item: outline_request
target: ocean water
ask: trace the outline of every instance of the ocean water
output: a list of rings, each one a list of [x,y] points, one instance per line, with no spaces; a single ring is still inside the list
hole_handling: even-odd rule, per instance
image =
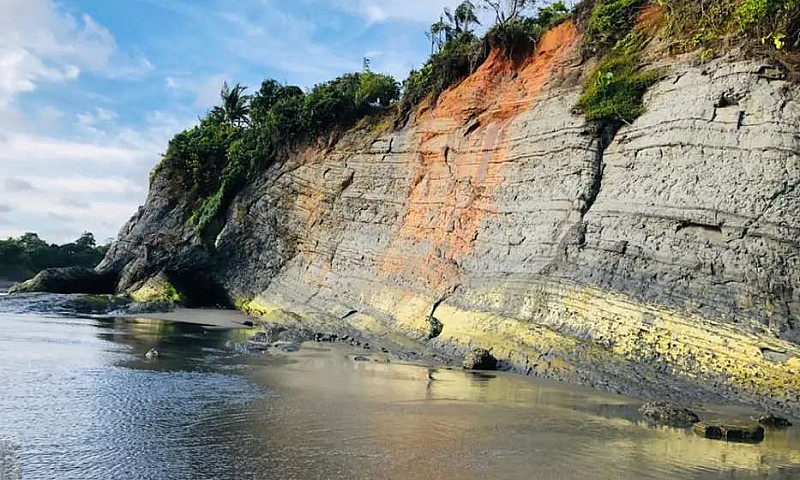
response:
[[[306,345],[297,353],[271,352],[242,355],[225,348],[226,342],[244,341],[253,331],[220,329],[176,322],[47,314],[40,301],[35,313],[2,307],[9,297],[0,297],[0,480],[38,479],[454,479],[475,478],[522,479],[699,479],[800,478],[800,433],[795,429],[769,432],[761,444],[726,443],[697,437],[688,430],[649,426],[636,412],[642,401],[562,384],[498,373],[482,374],[397,363],[355,362],[353,356],[366,354],[334,345]],[[705,406],[701,417],[745,417],[753,412],[730,407]],[[143,354],[155,346],[163,356],[148,361]]]

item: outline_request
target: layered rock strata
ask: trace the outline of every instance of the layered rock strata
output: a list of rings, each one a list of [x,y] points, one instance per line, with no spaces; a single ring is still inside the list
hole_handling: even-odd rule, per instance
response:
[[[320,147],[309,147],[252,181],[206,238],[198,238],[187,221],[192,212],[165,171],[155,177],[147,203],[126,227],[99,270],[119,273],[119,290],[134,292],[155,276],[168,277],[186,298],[223,298],[271,319],[289,312],[310,323],[337,322],[381,334],[402,334],[441,352],[457,354],[484,347],[506,367],[529,374],[584,383],[625,393],[686,399],[735,398],[800,415],[800,386],[798,232],[800,225],[800,90],[768,62],[721,60],[699,66],[675,59],[658,65],[663,77],[645,96],[646,113],[629,126],[588,122],[574,107],[592,65],[580,57],[580,34],[567,22],[546,34],[531,57],[517,65],[496,51],[476,73],[443,94],[435,105],[422,105],[400,129],[354,130]],[[442,323],[441,333],[430,339],[431,317]]]

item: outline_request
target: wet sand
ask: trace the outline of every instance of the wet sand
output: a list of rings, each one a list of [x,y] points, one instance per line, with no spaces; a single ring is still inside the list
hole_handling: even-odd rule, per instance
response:
[[[245,328],[251,328],[251,326],[245,325],[245,322],[256,322],[253,318],[235,310],[193,309],[180,308],[171,312],[144,314],[114,315],[115,317],[126,318],[138,318],[176,322],[230,329]]]

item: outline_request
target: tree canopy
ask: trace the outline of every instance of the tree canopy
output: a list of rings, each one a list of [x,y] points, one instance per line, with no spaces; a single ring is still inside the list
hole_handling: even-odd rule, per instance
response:
[[[0,240],[0,278],[15,281],[20,281],[31,277],[43,269],[78,266],[88,268],[93,268],[101,261],[108,249],[108,245],[98,246],[93,233],[86,232],[73,242],[62,245],[49,244],[34,233],[25,233],[19,237]]]

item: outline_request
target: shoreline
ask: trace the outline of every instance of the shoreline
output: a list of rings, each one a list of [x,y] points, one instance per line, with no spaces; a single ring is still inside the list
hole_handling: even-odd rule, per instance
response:
[[[171,312],[157,313],[129,314],[123,314],[109,315],[110,317],[132,319],[145,319],[184,323],[218,328],[239,329],[253,328],[258,325],[258,321],[247,315],[235,310],[200,309],[178,308]],[[244,322],[250,322],[254,325],[248,325]]]

